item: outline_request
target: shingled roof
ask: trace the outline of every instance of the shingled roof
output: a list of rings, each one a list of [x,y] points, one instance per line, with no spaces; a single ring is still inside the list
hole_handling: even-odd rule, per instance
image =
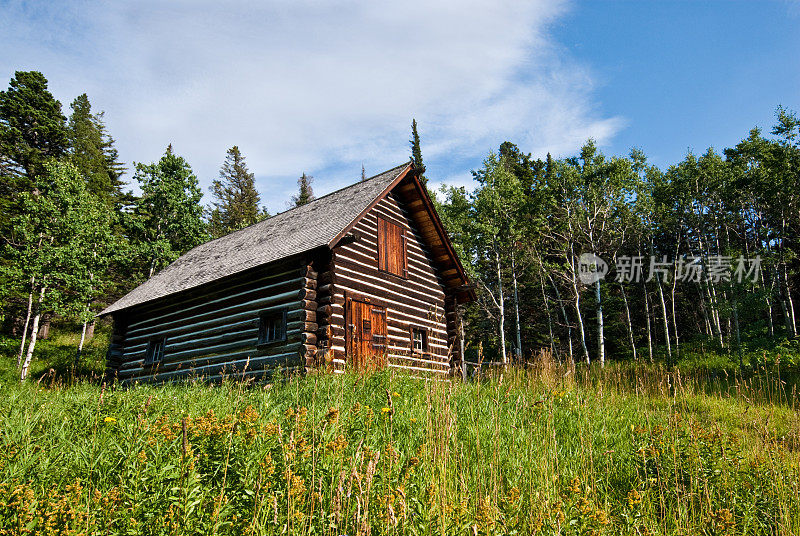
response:
[[[374,200],[386,192],[389,187],[411,167],[411,163],[405,163],[366,180],[359,182],[316,199],[300,207],[291,209],[255,224],[196,247],[180,257],[167,267],[102,311],[100,316],[131,307],[205,284],[262,265],[323,246],[333,246],[339,235],[365,211]]]

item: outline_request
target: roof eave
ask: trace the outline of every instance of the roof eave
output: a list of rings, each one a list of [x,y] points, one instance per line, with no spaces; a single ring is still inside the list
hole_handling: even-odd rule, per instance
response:
[[[459,288],[454,290],[460,295],[465,295],[470,299],[461,301],[463,303],[475,301],[477,298],[474,288],[462,264],[442,223],[425,186],[419,181],[419,176],[424,169],[412,175],[414,181],[417,187],[424,205],[430,214],[434,226],[448,253],[453,259],[456,265],[459,275],[463,281],[463,285]]]

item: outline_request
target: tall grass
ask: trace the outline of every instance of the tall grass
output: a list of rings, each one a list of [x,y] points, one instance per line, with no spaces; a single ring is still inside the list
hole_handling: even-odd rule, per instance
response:
[[[218,385],[139,386],[125,391],[87,382],[66,383],[48,378],[39,383],[4,382],[5,401],[0,416],[0,534],[772,534],[800,534],[800,422],[797,397],[775,378],[758,381],[733,376],[725,380],[687,376],[656,366],[608,366],[604,371],[556,364],[545,353],[527,368],[510,369],[470,383],[429,381],[386,371],[366,376],[321,374],[278,380],[267,386],[228,382]]]

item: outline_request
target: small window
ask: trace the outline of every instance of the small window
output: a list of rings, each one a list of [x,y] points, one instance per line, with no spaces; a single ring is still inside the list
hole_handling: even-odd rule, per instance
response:
[[[401,277],[406,278],[408,269],[407,260],[407,251],[405,230],[401,226],[391,222],[382,218],[378,218],[377,234],[378,238],[378,264],[379,270],[393,274]]]
[[[428,352],[428,334],[427,330],[420,328],[412,328],[412,348],[414,353],[424,353]]]
[[[162,337],[149,340],[147,346],[144,363],[146,365],[158,363],[162,361],[164,354],[165,342],[165,338]]]
[[[262,313],[260,317],[258,344],[266,344],[286,340],[286,310],[267,313]]]

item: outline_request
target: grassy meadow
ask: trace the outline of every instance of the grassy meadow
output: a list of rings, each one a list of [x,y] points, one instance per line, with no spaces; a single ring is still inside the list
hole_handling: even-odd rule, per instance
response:
[[[72,373],[75,337],[56,333],[52,340],[43,341],[30,381],[21,385],[15,378],[16,343],[2,338],[0,433],[0,534],[347,534],[584,534],[589,535],[800,534],[800,421],[797,392],[773,363],[744,377],[726,369],[692,367],[668,372],[662,365],[612,364],[603,369],[558,364],[543,353],[526,366],[465,383],[428,381],[383,371],[369,376],[320,374],[278,379],[267,385],[248,385],[232,381],[211,387],[200,382],[172,386],[103,387],[94,374],[102,369],[104,334],[101,330],[86,351],[77,374]]]

